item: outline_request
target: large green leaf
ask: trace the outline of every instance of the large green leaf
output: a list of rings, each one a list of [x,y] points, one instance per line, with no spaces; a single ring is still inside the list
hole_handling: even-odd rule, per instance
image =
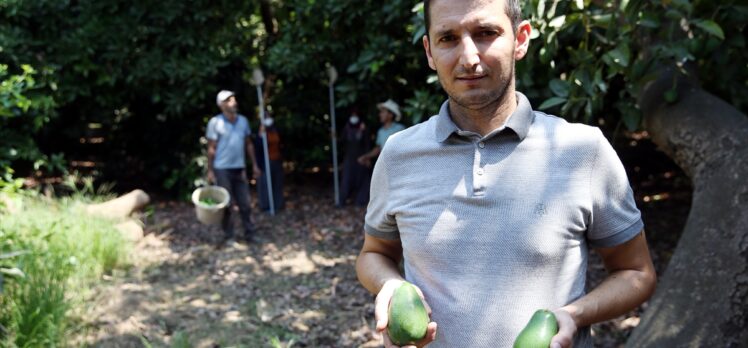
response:
[[[550,81],[549,86],[552,92],[557,96],[563,98],[568,98],[569,94],[569,91],[570,87],[568,82],[558,79],[554,79]]]
[[[538,108],[538,109],[542,110],[546,110],[558,105],[565,103],[566,103],[567,99],[558,97],[551,97],[543,102]]]
[[[616,48],[608,52],[607,54],[615,64],[617,64],[623,67],[628,67],[631,57],[631,53],[629,48],[627,44],[619,44]]]
[[[628,131],[637,131],[641,123],[641,112],[633,106],[627,106],[623,107],[621,111],[622,121]]]
[[[566,20],[566,16],[564,15],[560,16],[559,16],[551,20],[548,24],[550,27],[555,28],[560,28],[565,24]]]
[[[696,20],[692,21],[693,24],[703,30],[712,35],[717,37],[722,40],[726,39],[725,38],[724,33],[721,27],[717,23],[713,21],[708,19],[702,20]]]

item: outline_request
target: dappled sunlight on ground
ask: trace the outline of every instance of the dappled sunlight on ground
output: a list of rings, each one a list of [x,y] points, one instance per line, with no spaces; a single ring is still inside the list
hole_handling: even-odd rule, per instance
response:
[[[105,278],[104,284],[89,301],[82,332],[72,344],[84,343],[94,347],[143,347],[145,341],[155,347],[168,346],[177,334],[186,335],[193,347],[380,347],[381,336],[373,331],[373,297],[357,282],[354,265],[363,237],[364,208],[350,207],[336,210],[331,202],[319,202],[320,192],[298,192],[289,198],[287,210],[274,217],[254,212],[253,216],[259,229],[259,244],[222,245],[220,228],[203,226],[196,222],[192,205],[179,202],[155,202],[155,212],[142,218],[146,226],[146,235],[133,249],[134,268]],[[671,193],[668,200],[642,200],[649,192],[647,185],[636,183],[634,188],[646,222],[656,268],[661,275],[678,238],[670,236],[682,227],[690,202],[689,187],[668,187]],[[638,309],[611,321],[592,327],[597,347],[619,347],[638,323],[642,310]],[[601,281],[607,273],[594,252],[589,264],[588,285],[593,286]],[[658,182],[656,189],[667,186]]]
[[[197,225],[191,205],[180,203],[156,204],[155,214],[146,218],[146,236],[135,248],[136,265],[125,274],[113,277],[92,300],[93,305],[86,324],[89,330],[78,341],[101,347],[142,347],[146,341],[155,346],[167,346],[177,333],[186,334],[194,347],[225,347],[229,346],[270,347],[276,342],[284,346],[334,347],[377,346],[379,338],[373,331],[373,298],[358,284],[354,270],[355,259],[362,242],[361,226],[364,212],[362,208],[335,209],[330,205],[316,203],[315,194],[301,197],[294,202],[299,211],[285,211],[275,217],[253,214],[260,231],[260,244],[220,246],[220,229]]]

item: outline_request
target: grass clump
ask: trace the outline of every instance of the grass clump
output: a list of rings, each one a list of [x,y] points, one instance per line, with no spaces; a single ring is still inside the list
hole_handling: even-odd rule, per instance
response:
[[[81,306],[91,287],[104,275],[127,265],[128,244],[114,227],[115,222],[85,214],[79,199],[53,200],[26,195],[23,199],[23,210],[12,211],[0,209],[0,278],[0,347],[49,347],[65,345],[65,338],[73,329],[70,316],[71,310]]]

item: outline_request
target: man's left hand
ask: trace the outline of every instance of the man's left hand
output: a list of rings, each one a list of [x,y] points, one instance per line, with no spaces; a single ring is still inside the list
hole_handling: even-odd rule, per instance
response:
[[[576,323],[569,312],[565,308],[560,308],[553,311],[557,321],[559,329],[558,333],[551,340],[550,348],[572,348],[573,339],[577,331],[577,327]]]
[[[262,171],[261,170],[257,165],[253,165],[253,178],[257,179],[258,178],[262,175]]]

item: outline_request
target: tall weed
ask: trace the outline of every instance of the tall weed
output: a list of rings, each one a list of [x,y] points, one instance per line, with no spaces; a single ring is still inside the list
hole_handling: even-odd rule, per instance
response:
[[[26,198],[23,203],[23,210],[12,213],[0,211],[0,255],[12,255],[0,260],[0,268],[19,270],[14,277],[5,277],[0,302],[0,347],[48,347],[64,345],[65,338],[71,329],[68,316],[74,306],[79,306],[95,281],[116,268],[125,267],[127,263],[128,245],[114,226],[114,221],[90,216],[85,214],[79,200],[75,198],[56,200],[41,198]]]

